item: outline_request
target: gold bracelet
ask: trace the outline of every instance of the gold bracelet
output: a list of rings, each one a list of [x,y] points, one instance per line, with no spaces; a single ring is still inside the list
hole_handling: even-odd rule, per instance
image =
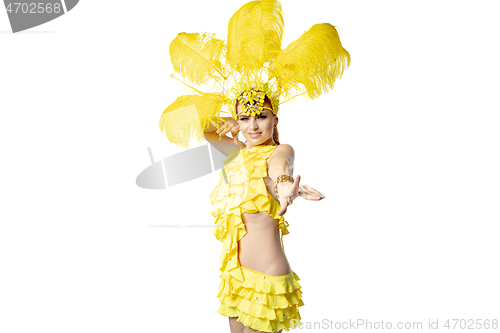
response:
[[[279,176],[278,176],[275,181],[275,190],[277,195],[278,201],[279,199],[278,189],[277,187],[278,183],[286,181],[291,182],[292,184],[294,183],[294,179],[292,176],[288,176],[288,175],[283,174]]]

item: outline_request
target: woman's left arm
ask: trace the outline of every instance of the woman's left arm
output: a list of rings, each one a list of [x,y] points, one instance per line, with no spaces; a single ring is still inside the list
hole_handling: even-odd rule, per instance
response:
[[[300,196],[307,200],[319,201],[325,198],[325,196],[315,189],[307,185],[299,185],[301,177],[298,174],[293,183],[289,182],[282,182],[278,183],[278,192],[281,209],[278,215],[282,215],[286,213],[287,206],[298,196]],[[277,177],[283,174],[290,176],[293,176],[294,159],[295,157],[293,147],[287,144],[280,144],[276,149],[275,154],[269,166],[269,174],[271,179],[275,182]]]
[[[269,166],[269,177],[275,182],[278,176],[282,175],[293,176],[294,159],[295,157],[293,147],[287,144],[279,144],[274,152],[274,155]],[[288,206],[292,200],[299,196],[299,189],[300,175],[297,175],[293,184],[287,181],[279,182],[277,186],[280,205],[281,209],[278,215],[281,216],[285,214]]]

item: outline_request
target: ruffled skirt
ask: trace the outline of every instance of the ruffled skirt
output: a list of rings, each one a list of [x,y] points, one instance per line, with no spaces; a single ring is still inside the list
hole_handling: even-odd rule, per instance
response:
[[[225,316],[232,317],[238,317],[238,321],[255,330],[267,332],[277,332],[282,329],[289,331],[291,324],[298,324],[301,319],[298,308],[304,304],[302,300],[301,287],[297,281],[301,279],[292,271],[288,274],[280,276],[275,276],[269,275],[240,266],[244,277],[243,281],[231,278],[230,281],[223,279],[220,284],[218,297],[221,303],[218,313]]]

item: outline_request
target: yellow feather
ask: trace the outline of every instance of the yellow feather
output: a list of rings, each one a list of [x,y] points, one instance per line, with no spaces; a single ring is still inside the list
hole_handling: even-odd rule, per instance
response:
[[[264,63],[277,56],[281,49],[281,42],[283,34],[284,23],[282,13],[281,4],[275,0],[263,0],[261,1],[252,1],[242,6],[230,19],[228,27],[227,48],[227,60],[229,65],[235,70],[239,72],[256,72],[261,69]]]
[[[199,142],[204,139],[203,131],[209,126],[210,119],[218,115],[224,102],[224,97],[222,93],[202,93],[198,95],[184,95],[179,97],[163,111],[159,124],[159,128],[173,144],[189,149],[189,143],[193,138]]]
[[[213,78],[222,78],[223,74],[220,59],[222,51],[224,47],[224,41],[214,38],[215,34],[183,33],[179,33],[175,39],[170,43],[170,57],[174,70],[193,83],[198,84],[203,84]]]
[[[282,96],[286,98],[307,92],[307,96],[312,99],[316,98],[334,88],[335,80],[340,79],[344,71],[350,64],[350,55],[342,46],[337,31],[334,26],[328,23],[322,23],[313,26],[298,39],[292,43],[280,53],[272,64],[270,78],[276,77],[280,88],[283,92]]]

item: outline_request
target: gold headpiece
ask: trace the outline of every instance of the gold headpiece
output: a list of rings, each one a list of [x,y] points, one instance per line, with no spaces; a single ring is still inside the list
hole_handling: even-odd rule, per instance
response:
[[[246,3],[229,20],[227,41],[216,39],[215,34],[201,33],[179,33],[170,46],[170,57],[174,70],[186,80],[195,85],[206,85],[214,88],[215,92],[203,92],[182,82],[193,90],[193,94],[180,96],[164,110],[159,123],[160,128],[171,142],[179,146],[189,148],[190,139],[203,140],[203,131],[211,122],[217,129],[220,122],[224,122],[220,113],[227,113],[237,120],[235,105],[238,100],[245,114],[254,116],[262,111],[265,98],[269,98],[273,113],[277,114],[279,105],[296,97],[304,94],[310,99],[314,99],[334,88],[335,81],[341,78],[344,71],[350,64],[350,54],[342,47],[336,28],[329,23],[315,24],[299,38],[282,50],[281,45],[284,24],[281,6],[278,0],[259,0]],[[223,106],[229,111],[222,111]]]

